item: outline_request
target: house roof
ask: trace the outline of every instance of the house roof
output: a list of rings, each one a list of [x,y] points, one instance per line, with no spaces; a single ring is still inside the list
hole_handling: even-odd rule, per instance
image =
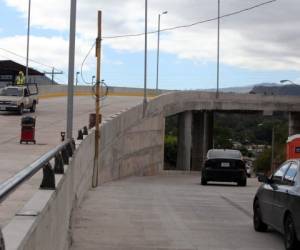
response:
[[[15,62],[11,60],[0,60],[0,75],[14,75],[18,74],[19,71],[23,71],[25,74],[26,69],[27,68],[23,65]],[[32,68],[28,68],[28,74],[31,75],[44,75],[44,73],[42,73]]]

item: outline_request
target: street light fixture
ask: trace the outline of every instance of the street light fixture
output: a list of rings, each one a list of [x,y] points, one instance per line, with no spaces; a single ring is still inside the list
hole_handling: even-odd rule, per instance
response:
[[[159,73],[159,60],[160,44],[160,24],[161,16],[167,14],[168,12],[169,11],[165,11],[161,13],[158,16],[158,28],[157,45],[157,64],[156,81],[156,93],[158,93],[158,89]]]

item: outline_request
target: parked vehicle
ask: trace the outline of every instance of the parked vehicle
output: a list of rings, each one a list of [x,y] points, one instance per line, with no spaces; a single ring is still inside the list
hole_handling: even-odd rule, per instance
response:
[[[210,149],[207,154],[207,159],[202,169],[202,173],[201,182],[202,185],[206,185],[208,181],[232,182],[236,182],[240,186],[246,186],[247,182],[246,169],[244,161],[242,160],[242,156],[241,152],[237,150],[225,149]]]
[[[35,112],[36,108],[36,106],[38,103],[38,98],[37,94],[38,94],[37,88],[36,86],[32,88],[31,87],[26,85],[21,85],[23,86],[8,86],[1,89],[0,90],[0,111],[17,111],[21,116],[26,108],[30,110],[30,112]]]
[[[263,232],[267,230],[269,225],[273,228],[284,235],[285,250],[291,250],[300,249],[299,239],[300,241],[300,176],[299,169],[300,159],[293,159],[284,162],[274,174],[269,178],[263,175],[259,175],[258,179],[262,184],[257,191],[253,204],[253,209],[254,213],[253,218],[254,229],[259,232]]]

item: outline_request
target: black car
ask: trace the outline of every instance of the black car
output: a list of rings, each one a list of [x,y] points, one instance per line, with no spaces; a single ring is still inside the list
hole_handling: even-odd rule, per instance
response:
[[[284,162],[274,174],[269,178],[263,175],[258,177],[259,181],[264,183],[259,188],[255,196],[253,204],[253,219],[254,229],[259,232],[263,232],[267,230],[269,225],[270,226],[284,235],[284,242],[286,250],[300,249],[299,241],[300,239],[300,176],[299,169],[300,159],[294,159]]]
[[[202,169],[202,173],[201,182],[202,185],[206,185],[208,181],[229,182],[236,182],[240,186],[246,186],[247,182],[247,176],[245,164],[242,159],[242,155],[240,151],[236,150],[226,149],[210,149],[207,154],[207,159]]]

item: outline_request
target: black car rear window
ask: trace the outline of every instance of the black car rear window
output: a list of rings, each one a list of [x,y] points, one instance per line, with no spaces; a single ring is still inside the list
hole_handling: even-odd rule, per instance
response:
[[[208,159],[221,159],[219,158],[226,159],[242,159],[242,155],[240,151],[239,150],[223,149],[212,149],[208,151],[207,156]]]

